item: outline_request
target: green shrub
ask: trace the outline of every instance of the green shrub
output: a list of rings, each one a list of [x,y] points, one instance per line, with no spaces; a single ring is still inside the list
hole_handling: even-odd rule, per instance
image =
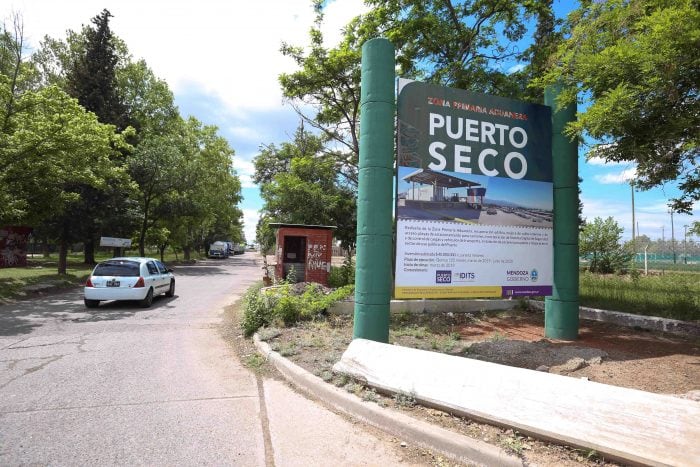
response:
[[[336,288],[354,284],[355,280],[355,265],[352,258],[346,257],[343,266],[337,267],[332,265],[328,280],[328,282],[330,287]]]
[[[341,287],[325,295],[323,288],[319,284],[307,283],[301,294],[295,294],[293,284],[286,284],[282,286],[261,290],[260,284],[248,290],[243,300],[244,308],[242,324],[246,336],[250,336],[262,327],[282,322],[286,326],[290,326],[301,320],[310,319],[327,309],[334,303],[345,298],[353,292],[353,286]]]
[[[246,336],[250,336],[261,327],[268,325],[271,321],[271,313],[272,309],[266,301],[267,297],[261,291],[262,283],[255,285],[248,289],[243,299],[243,311],[242,327]]]

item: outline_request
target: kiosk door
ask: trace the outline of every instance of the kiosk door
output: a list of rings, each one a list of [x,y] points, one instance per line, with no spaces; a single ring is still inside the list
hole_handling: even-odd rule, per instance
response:
[[[285,279],[290,277],[290,272],[294,271],[293,275],[296,283],[305,281],[306,251],[306,237],[298,236],[284,236],[283,257],[283,271]]]

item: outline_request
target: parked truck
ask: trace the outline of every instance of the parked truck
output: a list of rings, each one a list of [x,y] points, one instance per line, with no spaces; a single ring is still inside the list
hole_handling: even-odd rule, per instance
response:
[[[228,246],[226,242],[220,241],[216,241],[210,245],[208,255],[209,258],[220,258],[224,259],[229,256],[228,251]]]

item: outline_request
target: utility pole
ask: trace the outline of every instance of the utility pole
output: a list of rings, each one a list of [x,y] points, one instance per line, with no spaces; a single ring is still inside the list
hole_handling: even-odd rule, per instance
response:
[[[673,210],[670,210],[671,220],[671,242],[673,257],[673,261],[675,265],[676,263],[676,255],[675,244],[674,229],[673,214]]]
[[[683,249],[684,259],[684,264],[687,264],[687,230],[688,226],[687,224],[683,226],[684,228],[684,245]]]
[[[666,249],[665,241],[664,230],[665,226],[663,225],[661,226],[662,234],[662,239],[660,249],[661,256],[661,260],[664,261],[665,259],[664,254],[665,256],[665,247]]]
[[[634,185],[634,180],[630,181],[631,193],[632,218],[632,246],[634,255],[634,260],[636,263],[636,242],[635,237],[636,239],[635,224],[635,208]]]

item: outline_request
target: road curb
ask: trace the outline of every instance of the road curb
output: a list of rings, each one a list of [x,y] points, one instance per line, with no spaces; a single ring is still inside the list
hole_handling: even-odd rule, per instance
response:
[[[360,400],[355,396],[327,383],[273,351],[267,343],[260,340],[257,333],[253,338],[256,347],[278,370],[289,381],[304,392],[317,398],[336,409],[404,440],[428,449],[434,450],[456,461],[484,465],[523,466],[522,460],[491,444],[462,435],[402,414],[390,409],[379,407],[373,403]]]
[[[615,311],[584,307],[579,307],[579,318],[584,319],[614,324],[626,327],[639,328],[646,330],[665,332],[683,336],[700,337],[700,323],[691,322],[650,316],[638,315]],[[538,310],[543,311],[545,307],[544,301],[530,300],[528,303]]]

